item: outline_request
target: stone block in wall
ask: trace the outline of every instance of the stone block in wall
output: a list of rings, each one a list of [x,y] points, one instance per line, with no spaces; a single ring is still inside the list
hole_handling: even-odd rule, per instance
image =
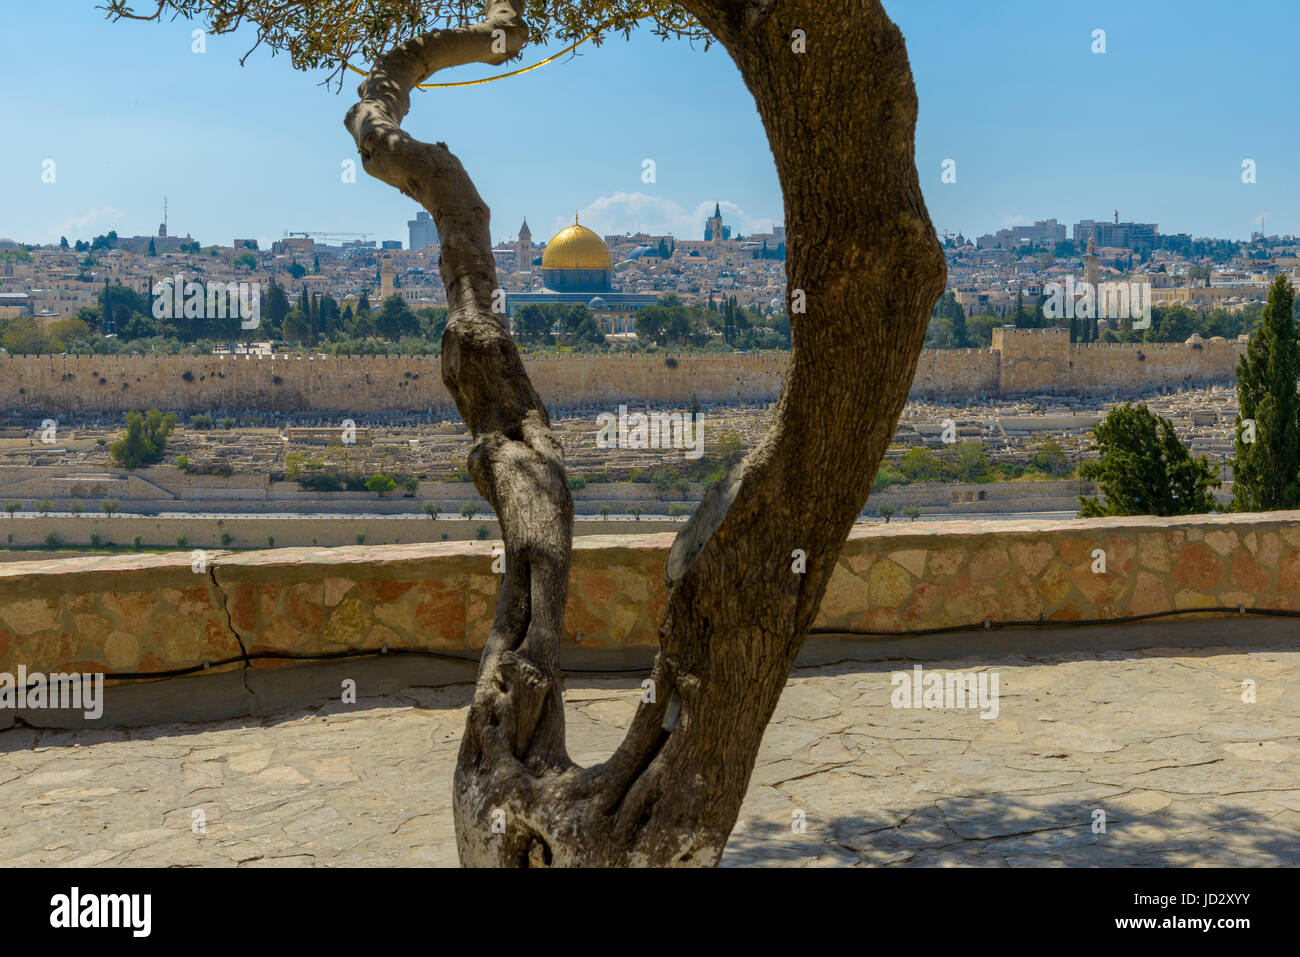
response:
[[[196,571],[189,552],[170,555],[120,555],[0,564],[0,671],[15,673],[20,664],[30,671],[135,673],[185,669],[240,656],[240,645],[227,623],[224,598],[206,569]]]

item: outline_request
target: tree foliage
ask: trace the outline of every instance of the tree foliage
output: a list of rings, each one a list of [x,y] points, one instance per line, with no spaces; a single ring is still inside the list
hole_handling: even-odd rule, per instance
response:
[[[1125,404],[1114,408],[1093,430],[1101,459],[1083,463],[1079,470],[1082,477],[1096,482],[1105,499],[1104,505],[1095,498],[1080,497],[1080,517],[1143,515],[1165,516],[1208,513],[1215,510],[1216,504],[1211,491],[1221,484],[1205,457],[1194,460],[1175,432],[1170,421],[1154,414],[1144,405]]]
[[[386,0],[366,3],[360,11],[355,0],[144,0],[108,0],[104,7],[109,18],[153,20],[176,18],[201,21],[209,34],[226,34],[248,25],[256,31],[256,45],[287,53],[296,69],[308,71],[330,69],[341,85],[348,65],[364,70],[383,52],[431,30],[465,28],[482,19],[482,0]],[[612,35],[630,36],[633,30],[644,25],[656,36],[701,40],[706,50],[714,40],[685,8],[671,0],[523,0],[521,13],[529,28],[529,43],[540,46],[552,41],[571,42],[590,36],[596,46]]]
[[[110,455],[114,463],[123,468],[132,469],[159,461],[164,453],[166,443],[176,424],[176,415],[172,411],[165,415],[155,408],[144,415],[135,411],[127,413],[127,432],[110,446]]]
[[[1265,316],[1236,369],[1239,406],[1233,474],[1235,511],[1257,511],[1294,508],[1300,505],[1300,398],[1297,394],[1297,379],[1300,375],[1300,350],[1293,313],[1294,292],[1287,276],[1278,276],[1271,287]],[[1254,442],[1246,441],[1251,437],[1247,420],[1254,422]]]

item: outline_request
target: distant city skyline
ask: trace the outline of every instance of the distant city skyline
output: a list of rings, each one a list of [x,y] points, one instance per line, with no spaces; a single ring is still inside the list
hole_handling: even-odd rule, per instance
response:
[[[1052,217],[1066,225],[1088,219],[1159,223],[1160,232],[1245,240],[1261,223],[1269,234],[1300,234],[1300,132],[1288,121],[1285,87],[1300,10],[1279,0],[1252,5],[1249,16],[1227,17],[1208,0],[1153,0],[1137,10],[1118,0],[1056,4],[1009,0],[992,6],[885,0],[907,41],[919,100],[916,161],[935,230],[971,237]],[[273,242],[287,231],[353,231],[406,242],[411,200],[357,169],[355,184],[342,182],[342,163],[357,156],[340,120],[354,98],[355,78],[345,78],[341,94],[260,50],[238,67],[252,34],[208,38],[205,54],[191,52],[193,22],[108,24],[92,0],[7,8],[0,58],[11,72],[2,103],[11,128],[28,131],[0,152],[0,235],[35,244],[88,238],[114,229],[123,235],[155,234],[166,194],[172,233],[226,245],[238,236]],[[511,240],[526,215],[539,245],[578,216],[600,235],[642,231],[698,239],[716,201],[734,235],[764,232],[785,221],[778,179],[753,102],[727,54],[639,34],[630,43],[616,37],[522,77],[470,88],[418,93],[406,126],[416,137],[445,140],[462,160],[492,209],[492,241]],[[42,162],[56,160],[56,183],[41,183]],[[1096,29],[1106,30],[1106,53],[1091,53]],[[487,67],[456,72],[455,80],[500,72]],[[1255,162],[1256,183],[1242,183],[1242,162]],[[941,181],[945,159],[955,161],[955,182]],[[642,182],[645,159],[655,161],[655,182]],[[543,59],[547,50],[529,48],[521,63]]]

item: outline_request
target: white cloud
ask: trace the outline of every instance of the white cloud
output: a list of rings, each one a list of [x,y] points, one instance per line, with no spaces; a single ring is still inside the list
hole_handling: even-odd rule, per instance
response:
[[[601,235],[616,235],[642,231],[652,234],[671,234],[678,239],[695,240],[702,239],[706,219],[712,215],[715,201],[704,201],[689,211],[673,200],[641,193],[618,192],[612,195],[598,198],[579,211],[579,222]],[[722,199],[719,203],[725,224],[731,227],[733,234],[745,234],[770,231],[777,219],[751,216],[735,204]],[[560,215],[553,222],[552,235],[572,223],[571,219]]]
[[[124,212],[109,206],[97,207],[68,217],[57,225],[50,235],[56,239],[61,236],[66,236],[71,243],[78,239],[91,239],[96,232],[103,234],[121,221]]]

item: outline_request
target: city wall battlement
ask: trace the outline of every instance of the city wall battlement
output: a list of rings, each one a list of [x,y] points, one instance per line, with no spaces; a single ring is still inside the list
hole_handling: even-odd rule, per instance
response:
[[[357,414],[400,412],[453,414],[455,410],[435,356],[85,356],[62,355],[0,356],[0,401],[5,411],[39,415],[122,411],[155,407],[184,413],[219,410],[254,410],[274,412],[330,411]],[[996,329],[989,349],[923,350],[910,392],[915,397],[962,399],[1025,393],[1078,393],[1148,390],[1230,380],[1245,343],[1220,341],[1191,344],[1070,344],[1065,329]],[[530,356],[523,361],[540,395],[550,408],[592,407],[613,408],[624,402],[685,407],[693,401],[754,403],[775,401],[788,363],[787,353],[756,354]]]

